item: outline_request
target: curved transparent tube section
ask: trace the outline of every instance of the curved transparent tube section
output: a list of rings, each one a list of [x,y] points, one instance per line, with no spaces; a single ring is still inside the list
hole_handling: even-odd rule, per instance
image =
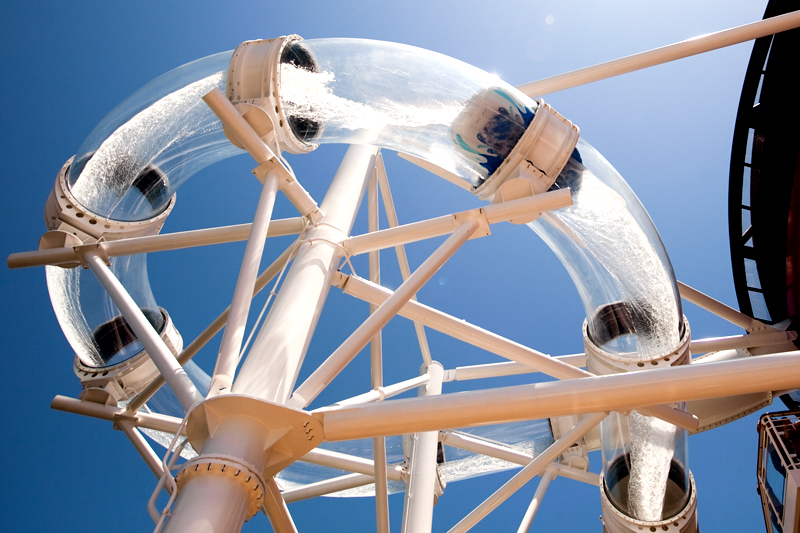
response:
[[[68,341],[78,357],[87,366],[97,368],[109,367],[129,359],[144,349],[114,303],[90,270],[81,268],[65,269],[48,265],[46,269],[47,284],[55,314]],[[165,319],[153,296],[149,282],[145,254],[112,258],[110,269],[125,287],[148,320],[159,333],[163,330]]]
[[[602,349],[612,354],[638,360],[647,360],[670,352],[679,345],[683,325],[680,299],[672,267],[657,230],[633,191],[606,159],[582,138],[552,188],[571,188],[573,206],[550,213],[528,224],[554,251],[569,273],[585,307],[591,339]]]
[[[610,354],[636,361],[644,361],[668,354],[679,346],[683,329],[681,303],[672,267],[659,235],[646,211],[627,184],[606,159],[582,138],[552,188],[570,188],[574,205],[545,215],[528,225],[553,249],[566,268],[579,292],[586,311],[589,336],[594,343]],[[605,489],[609,498],[620,511],[639,520],[654,522],[674,516],[683,509],[689,498],[686,431],[661,420],[634,412],[627,416],[613,412],[601,425]]]
[[[228,65],[232,52],[223,52],[181,66],[151,81],[122,102],[97,125],[80,147],[68,175],[69,189],[82,206],[100,216],[121,221],[146,220],[160,213],[180,185],[190,176],[210,164],[243,152],[228,141],[223,132],[221,123],[200,98],[216,87],[225,90]]]
[[[296,135],[307,143],[341,143],[374,145],[411,154],[431,162],[461,177],[474,186],[480,185],[502,162],[522,135],[534,116],[536,105],[531,99],[493,75],[450,57],[426,50],[401,44],[359,39],[317,39],[291,42],[281,55],[280,82],[281,105]]]

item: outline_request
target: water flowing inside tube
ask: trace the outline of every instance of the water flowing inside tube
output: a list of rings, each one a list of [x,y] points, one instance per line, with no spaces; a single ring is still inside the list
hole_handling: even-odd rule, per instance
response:
[[[380,130],[387,126],[422,127],[433,125],[449,126],[465,106],[461,103],[429,102],[426,106],[407,105],[385,98],[367,103],[356,101],[336,95],[331,87],[337,79],[333,72],[313,72],[284,62],[281,66],[281,87],[286,115],[315,120],[321,122],[326,126],[354,131],[361,130],[371,131]]]
[[[66,269],[54,266],[46,266],[46,279],[51,302],[62,330],[69,343],[75,351],[88,364],[102,365],[102,360],[98,354],[96,348],[87,334],[91,329],[81,309],[80,302],[80,268]]]
[[[323,125],[321,136],[311,141],[323,143],[328,142],[375,145],[418,156],[462,177],[475,185],[484,178],[457,151],[451,139],[450,130],[452,124],[465,107],[465,102],[454,100],[445,101],[430,99],[423,101],[403,102],[388,97],[372,98],[367,101],[360,101],[337,94],[335,88],[337,80],[335,73],[326,71],[314,72],[285,63],[281,65],[281,102],[286,116],[315,122]]]
[[[180,165],[178,160],[183,153],[182,146],[207,134],[221,131],[222,125],[200,98],[223,83],[225,72],[219,72],[190,84],[169,94],[143,110],[121,126],[106,139],[87,162],[80,176],[70,189],[73,195],[85,206],[101,216],[108,216],[117,211],[131,189],[134,181],[147,165],[172,148],[178,149],[178,153],[172,155],[173,163]]]
[[[573,206],[550,213],[580,239],[579,244],[613,277],[622,300],[642,311],[636,315],[646,321],[637,331],[635,336],[626,336],[625,342],[634,342],[632,358],[645,360],[668,353],[678,345],[680,338],[676,324],[680,323],[678,312],[673,300],[672,280],[670,273],[666,271],[658,254],[650,244],[648,238],[626,206],[625,200],[615,191],[587,170],[582,169],[580,187],[573,194]],[[568,165],[576,165],[572,159]]]
[[[669,472],[675,444],[676,428],[671,424],[656,418],[645,416],[633,411],[629,416],[631,443],[631,455],[630,476],[628,491],[629,510],[636,519],[647,521],[657,521],[662,519],[662,512],[667,486]]]
[[[680,335],[678,329],[679,313],[674,302],[671,274],[666,271],[659,255],[649,243],[648,238],[627,207],[625,199],[572,158],[565,169],[580,173],[580,185],[573,192],[573,206],[550,214],[568,230],[567,235],[589,254],[613,277],[623,301],[640,309],[634,314],[646,323],[638,325],[636,335],[627,335],[611,342],[617,346],[632,349],[632,359],[647,360],[670,352],[680,343]],[[631,460],[628,498],[630,510],[635,518],[647,521],[660,521],[674,447],[676,430],[675,426],[655,418],[638,414],[634,411],[630,414]]]

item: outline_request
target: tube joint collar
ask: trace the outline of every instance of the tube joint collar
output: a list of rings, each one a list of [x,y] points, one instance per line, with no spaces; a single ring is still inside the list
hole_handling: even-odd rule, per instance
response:
[[[655,522],[642,521],[628,516],[615,507],[607,495],[605,487],[605,480],[602,474],[600,486],[602,515],[601,520],[604,525],[604,531],[611,533],[640,533],[644,531],[665,531],[675,533],[698,533],[696,487],[693,475],[688,471],[690,492],[689,499],[682,511],[668,519]]]
[[[245,41],[236,48],[231,59],[227,79],[226,96],[263,139],[268,143],[276,134],[282,148],[293,154],[301,154],[313,151],[318,146],[303,141],[295,135],[281,105],[280,88],[280,58],[285,47],[293,42],[303,40],[299,35],[290,35],[274,39]],[[235,137],[225,133],[234,145],[240,146]]]
[[[553,184],[571,156],[580,136],[580,130],[577,126],[557,112],[549,105],[539,98],[536,114],[527,129],[511,152],[493,174],[482,184],[472,192],[482,199],[490,199],[505,181],[522,175],[533,181],[535,194],[546,192]]]
[[[664,354],[644,360],[638,359],[635,353],[624,355],[615,355],[604,350],[595,343],[589,334],[587,320],[583,325],[583,335],[586,354],[587,370],[597,375],[604,375],[637,371],[687,364],[691,363],[691,355],[690,351],[691,335],[688,321],[684,316],[684,328],[680,342],[674,350]]]
[[[120,221],[97,215],[81,205],[71,193],[67,183],[67,175],[73,161],[74,156],[63,165],[56,178],[53,190],[48,198],[45,208],[45,223],[49,231],[63,231],[73,235],[83,242],[91,241],[103,237],[107,240],[117,240],[125,238],[154,235],[159,233],[175,204],[176,196],[172,196],[166,208],[159,214],[149,219],[138,221]]]

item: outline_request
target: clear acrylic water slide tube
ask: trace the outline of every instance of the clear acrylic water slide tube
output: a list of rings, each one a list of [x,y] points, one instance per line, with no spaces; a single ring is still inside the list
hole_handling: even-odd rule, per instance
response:
[[[448,56],[401,44],[359,39],[311,39],[287,43],[281,54],[280,83],[281,104],[295,135],[308,143],[336,143],[371,144],[417,156],[459,176],[474,187],[480,185],[503,161],[532,120],[536,107],[533,101],[495,76]],[[491,127],[483,132],[483,124],[491,120]]]
[[[152,219],[165,210],[179,185],[200,169],[214,162],[242,152],[230,144],[223,133],[221,124],[200,98],[213,88],[224,85],[231,52],[224,52],[192,62],[168,72],[145,85],[112,110],[93,130],[81,146],[67,171],[66,182],[72,197],[85,209],[107,219],[126,222]],[[47,277],[51,300],[61,327],[82,363],[88,367],[105,368],[123,362],[141,351],[142,347],[112,301],[89,271],[47,267]],[[111,258],[111,269],[158,332],[164,328],[164,311],[156,304],[148,279],[146,254]]]
[[[112,366],[131,358],[144,348],[121,315],[117,307],[90,270],[80,268],[66,269],[49,265],[46,269],[49,294],[59,323],[68,341],[82,363],[87,367],[100,368]],[[156,303],[149,284],[145,254],[111,258],[111,271],[123,285],[156,331],[161,333],[165,325],[165,312]]]
[[[686,431],[654,418],[645,416],[633,411],[627,416],[613,412],[601,426],[604,490],[608,498],[619,511],[628,516],[648,522],[655,522],[672,518],[684,509],[690,497],[690,478],[688,464],[688,444]]]
[[[223,132],[221,123],[200,98],[215,87],[225,88],[228,65],[233,52],[224,52],[194,61],[166,73],[140,88],[110,112],[93,130],[78,150],[67,179],[70,192],[83,207],[100,216],[120,221],[146,220],[162,212],[179,186],[197,171],[215,162],[243,152],[229,143]]]
[[[574,204],[528,224],[553,249],[569,273],[585,307],[590,337],[595,344],[611,354],[643,361],[669,353],[679,345],[683,328],[681,303],[673,270],[660,236],[641,203],[624,180],[604,157],[582,138],[572,156],[552,188],[570,188]]]
[[[651,366],[677,349],[688,330],[684,324],[677,284],[668,257],[655,227],[638,199],[612,166],[589,144],[581,140],[553,188],[571,188],[574,206],[553,212],[528,225],[550,245],[561,260],[579,291],[587,318],[587,352],[603,353],[621,363],[613,372],[625,371],[625,360],[635,370]],[[628,417],[614,412],[601,425],[605,488],[607,496],[622,513],[637,519],[652,522],[673,516],[684,508],[689,496],[686,431],[659,420],[633,411]]]

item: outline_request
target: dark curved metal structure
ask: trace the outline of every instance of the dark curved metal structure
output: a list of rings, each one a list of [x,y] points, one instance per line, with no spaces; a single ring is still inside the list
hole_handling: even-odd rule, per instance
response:
[[[744,82],[733,139],[729,193],[729,233],[734,281],[740,309],[743,313],[769,324],[783,323],[787,329],[797,330],[800,325],[800,129],[797,125],[800,114],[796,76],[800,46],[800,29],[756,39]],[[800,9],[800,0],[770,0],[764,18],[772,17]]]

